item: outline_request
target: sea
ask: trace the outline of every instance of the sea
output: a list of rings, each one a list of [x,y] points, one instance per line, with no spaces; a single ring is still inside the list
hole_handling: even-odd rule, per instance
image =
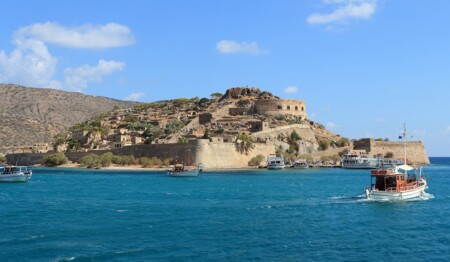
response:
[[[55,168],[35,168],[32,179],[26,183],[0,184],[0,261],[450,261],[450,158],[431,158],[432,164],[424,168],[429,185],[426,195],[418,200],[398,202],[375,202],[364,199],[364,188],[369,186],[370,175],[368,170],[350,170],[335,168],[288,169],[275,171],[259,170],[203,172],[196,178],[168,177],[165,172],[135,171],[115,171]]]

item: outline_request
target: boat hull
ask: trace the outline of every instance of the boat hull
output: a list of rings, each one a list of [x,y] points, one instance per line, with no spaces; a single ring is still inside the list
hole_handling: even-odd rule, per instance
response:
[[[280,170],[285,168],[285,165],[268,165],[267,168],[269,170]]]
[[[191,170],[183,171],[179,172],[169,171],[167,173],[168,176],[175,177],[195,177],[199,175],[200,169],[195,169]]]
[[[343,163],[342,168],[349,169],[375,169],[379,166],[375,163],[369,162],[367,163],[362,163],[344,164]]]
[[[398,192],[380,191],[368,189],[365,190],[367,199],[371,200],[388,201],[398,201],[412,199],[420,197],[424,195],[427,188],[426,181],[423,185],[418,187],[414,189],[403,191]]]

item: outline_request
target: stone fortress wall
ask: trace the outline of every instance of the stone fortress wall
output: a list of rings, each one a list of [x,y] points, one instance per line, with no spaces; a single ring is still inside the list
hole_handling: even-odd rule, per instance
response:
[[[371,155],[375,155],[380,154],[384,155],[388,152],[393,153],[395,159],[404,159],[404,142],[378,141],[373,140],[375,139],[370,139],[361,139],[353,142],[354,148],[356,150],[365,150]],[[424,145],[421,141],[408,141],[406,145],[407,160],[414,164],[430,164],[430,161]]]
[[[304,101],[300,100],[275,99],[274,99],[268,100],[255,100],[255,109],[256,113],[269,116],[286,115],[292,115],[301,117],[303,120],[308,118],[306,111],[306,105]]]
[[[169,158],[178,159],[179,164],[185,160],[194,164],[202,164],[203,168],[208,169],[225,168],[229,169],[244,168],[248,168],[248,164],[249,160],[259,154],[265,156],[276,153],[274,144],[255,143],[254,148],[246,152],[237,143],[212,142],[207,139],[201,139],[197,140],[192,140],[187,143],[167,144],[154,144],[134,146],[130,146],[118,149],[106,150],[92,150],[88,152],[66,152],[65,154],[71,162],[78,162],[81,157],[92,153],[100,155],[109,152],[119,156],[132,155],[136,157],[157,157],[161,159]],[[41,164],[43,157],[48,154],[31,154],[11,154],[7,156],[8,161],[16,163],[19,165],[30,165]]]

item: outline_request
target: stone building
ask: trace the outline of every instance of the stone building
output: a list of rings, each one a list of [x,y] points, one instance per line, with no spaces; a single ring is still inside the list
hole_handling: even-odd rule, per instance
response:
[[[286,115],[291,115],[301,117],[303,120],[308,118],[306,111],[306,106],[304,101],[300,100],[275,99],[274,99],[267,100],[255,100],[255,109],[256,113],[263,115],[269,116]]]

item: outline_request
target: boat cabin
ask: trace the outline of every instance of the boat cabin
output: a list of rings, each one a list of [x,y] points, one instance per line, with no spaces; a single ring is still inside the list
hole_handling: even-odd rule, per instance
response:
[[[174,172],[183,172],[184,170],[184,166],[181,164],[176,164],[174,167],[173,173]]]
[[[415,176],[409,177],[404,173],[396,172],[389,170],[371,170],[371,184],[373,189],[380,191],[398,192],[415,188],[418,186]]]
[[[16,166],[4,166],[4,168],[2,172],[2,174],[12,174],[17,172],[18,170]]]

